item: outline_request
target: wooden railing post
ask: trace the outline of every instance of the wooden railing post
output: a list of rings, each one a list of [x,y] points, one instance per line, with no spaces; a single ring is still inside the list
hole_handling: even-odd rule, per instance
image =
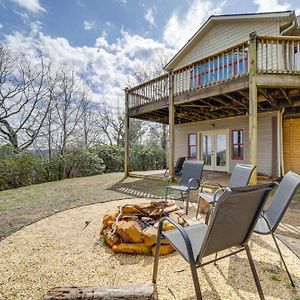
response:
[[[170,175],[173,179],[174,177],[174,166],[175,146],[175,116],[174,95],[174,75],[172,71],[170,71],[169,74],[168,78],[169,82],[169,177]]]
[[[125,128],[125,133],[124,146],[125,150],[124,169],[124,174],[126,177],[129,176],[129,112],[128,114],[129,107],[129,103],[128,88],[125,88]]]
[[[257,86],[256,82],[257,62],[257,37],[256,32],[250,33],[249,50],[249,163],[257,166]],[[257,183],[257,170],[255,169],[249,183],[253,185]]]

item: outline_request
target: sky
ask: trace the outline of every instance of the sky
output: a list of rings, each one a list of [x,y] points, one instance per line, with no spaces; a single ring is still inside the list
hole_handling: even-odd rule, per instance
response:
[[[59,63],[72,64],[78,71],[83,72],[92,88],[92,94],[93,100],[106,103],[112,107],[121,109],[124,105],[124,88],[130,84],[134,84],[133,72],[138,68],[146,69],[154,62],[161,57],[168,60],[183,46],[207,19],[211,14],[221,14],[294,10],[300,15],[300,0],[166,0],[31,0],[0,0],[0,43],[14,50],[22,51],[30,55],[35,56],[35,49],[39,48],[50,58]]]

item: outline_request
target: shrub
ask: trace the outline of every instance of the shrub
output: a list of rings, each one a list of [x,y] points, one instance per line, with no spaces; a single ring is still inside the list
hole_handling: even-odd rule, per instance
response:
[[[46,161],[37,157],[32,154],[24,152],[19,152],[21,153],[6,155],[8,156],[1,156],[0,161],[0,190],[19,187],[22,186],[40,183],[48,181],[48,174],[47,170],[48,166]]]
[[[105,173],[116,172],[120,172],[124,170],[124,148],[118,146],[102,145],[94,148],[95,153],[102,159],[105,165],[105,169],[104,170]]]
[[[148,145],[134,145],[131,147],[130,156],[130,169],[138,171],[164,169],[166,164],[166,157],[165,150],[161,147],[156,145],[150,144],[146,144]]]
[[[63,158],[62,156],[56,156],[59,161],[58,165],[62,165],[60,164],[63,163],[63,170],[64,178],[81,177],[102,174],[105,168],[105,165],[101,157],[98,156],[93,149],[81,148],[68,149]]]

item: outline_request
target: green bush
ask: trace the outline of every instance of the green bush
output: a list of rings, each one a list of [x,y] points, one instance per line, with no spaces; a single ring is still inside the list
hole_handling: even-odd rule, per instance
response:
[[[48,173],[47,171],[48,165],[47,161],[44,160],[37,157],[32,154],[23,152],[8,156],[1,156],[0,161],[0,190],[1,190],[34,184],[40,183],[48,181]]]
[[[166,165],[166,155],[165,150],[161,147],[156,145],[150,144],[146,144],[148,145],[134,145],[131,147],[130,154],[130,170],[140,171],[147,170],[153,170],[164,169]]]
[[[59,158],[63,163],[63,173],[65,178],[81,177],[102,174],[105,169],[105,165],[102,158],[97,155],[93,149],[79,148],[74,148],[68,150],[64,156]]]
[[[10,145],[4,145],[0,147],[0,190],[15,188],[28,185],[58,180],[66,178],[81,177],[113,172],[122,172],[124,168],[124,148],[116,146],[108,146],[104,145],[87,148],[69,148],[64,155],[56,154],[51,161],[39,157],[31,153],[18,151]],[[130,170],[142,170],[161,169],[165,168],[166,160],[165,152],[160,146],[151,144],[143,145],[136,144],[131,147],[130,152]]]
[[[117,172],[122,172],[124,169],[124,148],[118,146],[102,145],[94,148],[95,153],[102,159],[105,165],[104,173]]]

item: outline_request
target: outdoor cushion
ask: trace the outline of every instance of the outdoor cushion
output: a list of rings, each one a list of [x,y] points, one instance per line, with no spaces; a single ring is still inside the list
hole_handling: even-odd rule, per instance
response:
[[[208,226],[204,224],[196,224],[184,228],[192,242],[192,248],[193,252],[194,260],[196,260],[198,255],[208,228]],[[187,248],[183,239],[182,236],[178,230],[179,229],[173,229],[175,230],[164,231],[162,232],[164,237],[172,244],[175,246],[178,251],[182,254],[184,258],[188,261],[188,255]]]
[[[199,192],[199,196],[206,201],[210,203],[212,203],[214,200],[214,194],[200,193]],[[221,194],[217,195],[215,200],[218,201],[220,195]]]
[[[186,192],[188,189],[188,187],[184,185],[168,185],[167,188],[176,190]]]
[[[261,217],[257,220],[259,221],[256,223],[255,229],[254,229],[256,233],[261,234],[269,234],[270,232],[269,228],[265,219]]]

